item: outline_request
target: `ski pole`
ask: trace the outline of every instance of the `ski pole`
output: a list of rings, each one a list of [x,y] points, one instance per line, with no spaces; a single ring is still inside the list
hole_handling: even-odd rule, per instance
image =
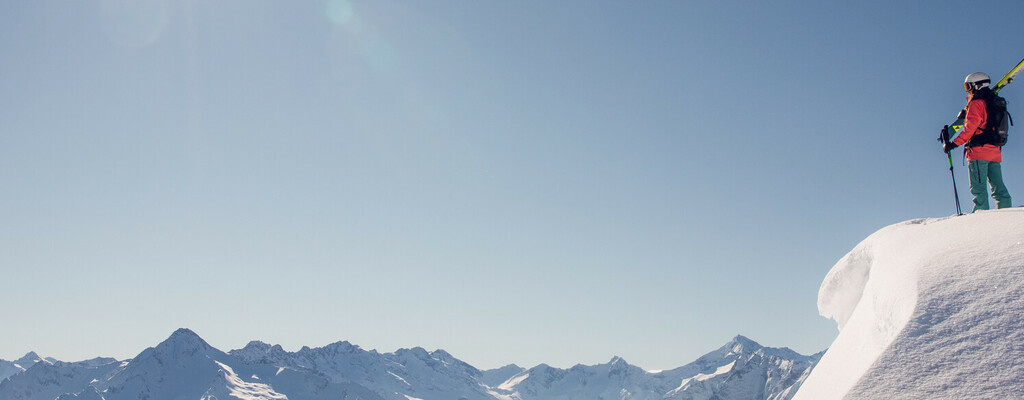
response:
[[[947,154],[950,166],[951,177],[953,182],[954,196],[956,204],[956,211],[958,216],[963,215],[961,209],[960,202],[958,196],[958,192],[956,187],[955,178],[955,174],[953,171],[953,165],[951,155],[947,151]]]
[[[958,216],[963,215],[962,213],[956,185],[954,169],[952,159],[950,152],[946,152],[949,163],[949,167],[951,174],[954,192],[954,196],[956,204],[956,211]],[[942,128],[940,134],[939,141],[944,144],[949,142],[949,126],[947,125]]]

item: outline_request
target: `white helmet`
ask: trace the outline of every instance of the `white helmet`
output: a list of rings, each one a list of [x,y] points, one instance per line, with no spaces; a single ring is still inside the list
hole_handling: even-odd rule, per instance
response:
[[[985,87],[989,87],[991,81],[989,76],[987,74],[980,72],[976,72],[968,75],[965,79],[965,88],[972,90],[979,90]]]

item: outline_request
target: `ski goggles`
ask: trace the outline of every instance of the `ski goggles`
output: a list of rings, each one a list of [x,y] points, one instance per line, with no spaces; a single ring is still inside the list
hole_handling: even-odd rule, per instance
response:
[[[964,82],[964,85],[965,91],[970,92],[974,87],[976,84],[979,88],[982,87],[988,86],[990,84],[990,80],[981,80],[983,81],[978,81],[973,83],[973,84],[969,82]]]

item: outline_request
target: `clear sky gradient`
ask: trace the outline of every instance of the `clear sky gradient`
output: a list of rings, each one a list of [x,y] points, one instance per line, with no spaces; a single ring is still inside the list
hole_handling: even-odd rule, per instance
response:
[[[364,1],[168,0],[0,1],[0,274],[4,300],[0,315],[0,358],[11,360],[30,350],[69,361],[102,356],[129,358],[183,326],[194,330],[215,346],[228,351],[257,338],[292,350],[344,340],[386,353],[404,347],[442,348],[477,367],[600,364],[616,355],[647,369],[677,368],[738,335],[808,354],[825,349],[838,334],[834,324],[816,314],[817,289],[829,267],[867,235],[893,222],[954,213],[949,167],[934,138],[964,104],[963,77],[978,70],[999,77],[1024,56],[1024,1]],[[1024,202],[1024,141],[1010,137],[1003,169],[1011,195]],[[1024,86],[1005,89],[1011,113],[1024,115]],[[970,209],[966,170],[955,158],[963,208]]]

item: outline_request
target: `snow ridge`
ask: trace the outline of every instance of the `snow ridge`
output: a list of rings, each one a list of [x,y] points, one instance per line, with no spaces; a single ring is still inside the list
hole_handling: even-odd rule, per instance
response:
[[[836,320],[840,334],[796,395],[795,399],[876,399],[909,398],[946,399],[981,398],[1021,398],[1024,394],[1024,364],[1019,362],[1024,356],[1024,281],[1024,208],[1010,208],[948,218],[911,220],[884,228],[862,241],[833,267],[822,284],[819,294],[819,310],[822,315]]]

